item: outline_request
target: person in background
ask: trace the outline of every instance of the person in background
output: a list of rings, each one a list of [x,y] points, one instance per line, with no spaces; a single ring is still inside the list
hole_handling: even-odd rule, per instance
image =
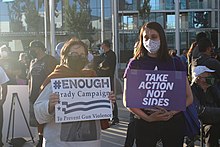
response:
[[[94,69],[94,56],[92,52],[91,45],[90,41],[87,39],[82,39],[84,40],[80,40],[87,45],[88,49],[88,54],[87,59],[88,57],[88,63],[86,68],[93,69]]]
[[[199,118],[204,125],[204,134],[206,145],[206,147],[219,147],[220,131],[220,90],[218,86],[216,85],[215,80],[216,80],[213,74],[216,71],[210,69],[205,66],[196,66],[194,69],[193,74],[193,78],[191,86],[194,98],[194,100],[196,103]]]
[[[58,62],[54,57],[45,53],[46,50],[43,43],[41,41],[37,40],[34,40],[30,42],[29,46],[30,50],[30,54],[33,58],[33,60],[31,61],[29,70],[27,78],[29,80],[28,84],[29,88],[29,97],[30,107],[29,111],[30,115],[30,126],[34,127],[38,127],[39,141],[37,147],[41,147],[42,145],[43,137],[42,126],[39,125],[35,117],[34,112],[33,106],[38,96],[40,91],[40,87],[49,74],[53,71]]]
[[[2,67],[0,67],[0,97],[1,95],[0,100],[0,147],[3,147],[4,145],[2,141],[2,136],[3,120],[3,105],[6,99],[7,91],[7,83],[9,80],[9,79]]]
[[[185,66],[187,67],[188,63],[187,58],[187,52],[188,52],[185,48],[182,52],[181,56],[180,54],[180,59]]]
[[[169,49],[169,53],[171,57],[177,57],[177,50],[175,49]]]
[[[206,34],[207,33],[201,32],[199,32],[196,36],[196,40],[193,42],[192,43],[187,53],[188,67],[187,65],[188,71],[188,78],[190,82],[192,79],[192,72],[193,68],[192,66],[192,62],[194,62],[197,57],[198,59],[200,52],[199,54],[198,43],[201,39],[208,38]]]
[[[147,146],[152,147],[156,146],[157,142],[161,140],[163,144],[163,147],[182,147],[183,145],[185,133],[184,134],[185,126],[185,119],[182,111],[171,111],[161,108],[155,111],[151,111],[147,109],[135,108],[126,108],[137,116],[135,120],[135,127],[136,147],[145,147]],[[127,75],[128,71],[132,69],[153,70],[186,71],[182,63],[179,58],[173,58],[169,56],[166,38],[164,30],[160,24],[156,22],[150,22],[143,25],[140,32],[139,37],[139,41],[136,52],[133,57],[129,62],[125,71],[124,76],[124,91],[123,102],[126,107],[126,100]],[[186,106],[190,105],[193,101],[193,97],[191,89],[187,79],[185,84],[184,82],[184,86],[186,86]]]
[[[86,69],[84,68],[88,62],[87,58],[88,52],[87,46],[81,41],[76,38],[73,38],[65,43],[61,51],[61,59],[60,63],[48,77],[42,85],[42,91],[36,101],[34,105],[35,114],[37,119],[40,124],[44,124],[44,137],[46,141],[45,147],[101,147],[101,137],[100,139],[101,131],[101,125],[100,120],[82,121],[71,122],[65,123],[55,123],[55,106],[59,101],[59,96],[52,92],[52,88],[50,80],[57,78],[80,77],[95,77],[96,75],[95,71]],[[109,98],[112,102],[115,102],[115,95],[112,93],[110,93]]]
[[[19,75],[18,76],[18,77],[21,81],[22,79],[24,83],[27,84],[27,73],[29,69],[30,59],[27,54],[28,53],[20,53],[19,56],[18,63],[20,64],[20,68],[21,70]]]
[[[216,59],[212,57],[213,51],[214,53],[213,45],[212,41],[208,38],[203,38],[205,39],[201,39],[198,43],[198,47],[199,53],[198,57],[193,59],[192,64],[192,69],[193,71],[195,67],[201,65],[208,67],[208,68],[217,71],[214,74],[217,80],[219,81],[220,79],[220,62]]]
[[[10,80],[6,83],[9,85],[15,85],[17,84],[15,75],[14,66],[15,65],[17,61],[15,57],[14,59],[11,52],[11,48],[5,45],[2,45],[0,48],[0,57],[1,55],[0,62],[0,66],[3,68],[7,75],[9,79]]]
[[[63,46],[65,42],[61,42],[57,44],[55,48],[55,57],[58,61],[59,63],[60,59],[60,53]]]
[[[104,40],[101,45],[100,48],[100,53],[103,59],[99,64],[97,70],[97,75],[101,77],[110,77],[111,85],[111,90],[114,91],[114,78],[116,63],[116,56],[114,52],[114,51],[111,50],[111,45],[109,41],[108,40]],[[114,104],[113,111],[113,118],[111,124],[114,125],[119,123],[118,113],[118,109],[116,101]]]

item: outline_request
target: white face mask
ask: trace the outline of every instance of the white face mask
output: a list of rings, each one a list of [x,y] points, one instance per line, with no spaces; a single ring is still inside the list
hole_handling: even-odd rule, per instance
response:
[[[101,47],[100,46],[99,53],[99,54],[103,54],[104,53],[104,49]]]
[[[160,41],[155,41],[151,39],[146,40],[148,41],[143,40],[143,45],[148,52],[151,53],[155,53],[159,50],[160,46]]]

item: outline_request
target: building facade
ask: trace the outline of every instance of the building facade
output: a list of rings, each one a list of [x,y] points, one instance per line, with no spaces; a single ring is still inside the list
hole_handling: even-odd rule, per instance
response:
[[[113,10],[117,12],[117,33],[116,33],[118,40],[114,42],[117,49],[116,52],[118,56],[118,62],[121,63],[118,68],[123,68],[126,63],[132,55],[134,43],[136,42],[138,35],[138,31],[144,22],[155,21],[160,23],[165,30],[169,49],[175,49],[175,38],[176,24],[175,2],[179,1],[179,22],[180,46],[179,50],[188,49],[190,45],[195,39],[196,33],[203,31],[207,33],[212,40],[215,47],[219,47],[220,35],[220,4],[219,0],[154,0],[150,0],[150,5],[151,7],[150,14],[144,21],[140,16],[138,11],[143,5],[143,0],[56,0],[55,5],[56,42],[64,41],[74,35],[76,35],[82,39],[88,38],[91,42],[91,48],[97,49],[96,45],[101,42],[101,34],[103,33],[103,38],[112,40],[113,36],[112,30],[113,26],[112,21],[113,8],[112,1],[116,2],[116,9]],[[45,28],[44,21],[45,15],[44,11],[45,9],[43,0],[29,0],[34,5],[29,5],[23,1],[16,0],[8,2],[5,0],[0,0],[0,44],[11,42],[13,40],[20,40],[24,48],[33,39],[38,39],[44,41],[45,34],[44,32]],[[34,11],[27,13],[27,9],[31,9]],[[71,7],[72,11],[66,11]],[[74,15],[70,15],[70,13],[74,13]],[[80,14],[80,18],[76,16]],[[16,51],[16,45],[14,45],[15,49]],[[71,28],[71,23],[73,24]]]

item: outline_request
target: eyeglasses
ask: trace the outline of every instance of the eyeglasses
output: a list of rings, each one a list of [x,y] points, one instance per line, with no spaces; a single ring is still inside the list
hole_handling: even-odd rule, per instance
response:
[[[76,52],[70,52],[69,51],[68,56],[80,56],[85,58],[87,56],[84,54],[80,54]]]

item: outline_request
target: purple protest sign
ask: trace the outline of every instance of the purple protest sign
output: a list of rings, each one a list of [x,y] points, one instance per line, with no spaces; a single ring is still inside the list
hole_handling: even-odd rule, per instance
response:
[[[171,71],[149,70],[133,70],[133,69],[128,71],[127,75],[126,98],[126,107],[133,108],[153,108],[156,106],[162,107],[168,110],[173,110],[184,111],[186,108],[186,72],[182,71]]]

